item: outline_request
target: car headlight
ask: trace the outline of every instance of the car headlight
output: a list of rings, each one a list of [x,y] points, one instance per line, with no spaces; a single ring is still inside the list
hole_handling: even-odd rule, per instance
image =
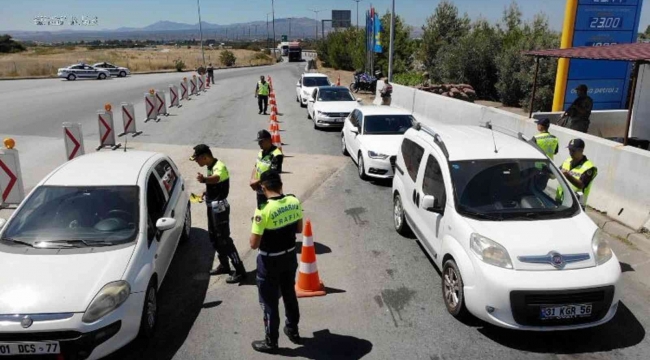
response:
[[[501,244],[474,232],[470,237],[470,247],[477,257],[486,263],[492,265],[508,269],[514,269],[509,255],[506,249]]]
[[[387,155],[379,153],[372,151],[368,151],[368,156],[373,159],[386,159],[390,156],[388,155]]]
[[[92,301],[81,319],[85,323],[92,323],[100,319],[122,305],[128,298],[131,291],[129,283],[125,281],[117,281],[105,285],[98,293]]]
[[[604,233],[602,230],[598,229],[595,233],[592,240],[592,248],[597,265],[601,265],[612,259],[613,253]]]
[[[325,112],[324,114],[322,111],[318,110],[316,111],[317,115],[321,115],[325,116]]]

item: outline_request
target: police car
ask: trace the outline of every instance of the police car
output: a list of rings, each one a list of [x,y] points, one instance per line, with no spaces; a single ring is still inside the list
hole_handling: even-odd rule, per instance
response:
[[[86,64],[76,64],[70,66],[66,68],[59,68],[57,74],[59,78],[65,78],[70,81],[76,80],[77,78],[84,79],[96,79],[103,80],[107,78],[111,77],[109,70],[97,68]]]
[[[96,68],[108,70],[111,75],[111,76],[120,77],[125,77],[130,74],[130,70],[128,68],[122,67],[117,66],[110,63],[104,62],[100,63],[97,63],[92,66]]]
[[[528,330],[565,330],[596,326],[605,323],[615,316],[619,304],[621,271],[619,263],[605,236],[583,210],[580,204],[580,194],[574,193],[560,171],[540,149],[504,131],[494,131],[491,125],[478,126],[436,125],[432,128],[417,124],[406,132],[397,157],[393,189],[394,227],[400,234],[414,233],[442,273],[441,282],[443,300],[449,313],[457,318],[471,314],[487,322],[504,328]]]
[[[97,359],[108,355],[136,338],[149,339],[153,336],[158,322],[158,292],[165,277],[180,240],[189,238],[191,225],[190,203],[185,184],[175,164],[166,155],[150,152],[129,151],[97,153],[82,156],[66,163],[48,175],[32,191],[6,223],[0,219],[0,279],[0,355],[40,355],[68,359]]]

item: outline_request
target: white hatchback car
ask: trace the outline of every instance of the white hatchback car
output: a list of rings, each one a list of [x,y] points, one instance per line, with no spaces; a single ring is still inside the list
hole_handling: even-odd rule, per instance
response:
[[[131,151],[125,152],[103,152],[85,155],[68,162],[56,169],[37,185],[0,230],[0,275],[0,321],[0,355],[35,355],[58,354],[64,358],[97,359],[108,355],[131,341],[139,335],[146,339],[152,336],[157,323],[158,291],[167,272],[180,239],[189,237],[191,225],[190,205],[184,182],[175,164],[167,157],[158,153]]]
[[[345,120],[355,108],[359,107],[361,99],[357,99],[353,96],[348,88],[339,86],[326,86],[316,88],[308,99],[307,118],[313,120],[314,124],[314,128],[327,127],[339,127],[343,126]]]
[[[296,88],[296,101],[299,102],[301,107],[306,107],[308,103],[308,99],[312,96],[314,89],[321,86],[330,86],[332,85],[327,75],[318,73],[304,73],[298,81]]]
[[[416,121],[409,112],[391,107],[370,105],[356,108],[345,121],[341,136],[342,153],[349,156],[357,163],[359,176],[362,180],[366,180],[370,177],[382,179],[388,179],[394,177],[394,167],[396,156],[403,139],[403,135]]]
[[[405,133],[396,164],[397,173],[393,181],[394,222],[397,232],[404,234],[412,230],[442,273],[442,295],[448,311],[459,318],[468,312],[489,323],[506,328],[530,330],[563,330],[595,326],[609,321],[616,314],[620,294],[619,281],[621,274],[620,266],[604,235],[585,213],[579,203],[579,195],[572,192],[561,172],[537,147],[513,137],[481,127],[439,125],[432,129],[419,124]]]

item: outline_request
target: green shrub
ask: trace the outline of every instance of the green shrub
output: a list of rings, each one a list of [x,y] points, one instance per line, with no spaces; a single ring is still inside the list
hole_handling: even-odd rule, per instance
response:
[[[177,72],[182,72],[186,65],[181,59],[177,59],[175,60],[174,61],[174,66]]]
[[[425,79],[424,75],[419,73],[413,72],[406,73],[398,73],[393,75],[393,83],[408,86],[415,86],[420,85],[424,83]]]
[[[234,65],[236,61],[236,57],[235,57],[234,53],[228,50],[224,50],[220,55],[220,62],[224,65],[229,67]]]

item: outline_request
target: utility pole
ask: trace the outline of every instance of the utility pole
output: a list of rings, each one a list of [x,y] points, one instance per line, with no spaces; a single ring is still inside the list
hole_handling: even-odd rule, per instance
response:
[[[388,76],[389,82],[392,82],[393,68],[394,47],[395,25],[395,0],[392,0],[391,24],[390,31],[389,59]]]
[[[289,21],[289,41],[291,41],[291,27],[292,19],[290,16]]]
[[[356,27],[359,28],[359,2],[364,1],[362,0],[351,0],[354,1],[357,3],[356,16]]]
[[[201,50],[202,54],[203,66],[205,66],[205,58],[203,46],[202,27],[201,21],[200,4],[199,0],[197,0],[198,14],[199,19],[200,35]]]
[[[274,6],[274,0],[271,0],[272,4],[272,15],[273,21],[272,25],[273,29],[273,42],[274,54],[274,58],[276,55],[276,40],[275,25]]]
[[[326,10],[317,10],[307,9],[310,11],[315,13],[316,27],[316,40],[318,40],[318,13]]]
[[[270,36],[269,31],[269,18],[268,18],[271,13],[267,13],[266,16],[267,16],[266,23],[266,42],[267,48],[271,48],[269,46],[269,40]]]

